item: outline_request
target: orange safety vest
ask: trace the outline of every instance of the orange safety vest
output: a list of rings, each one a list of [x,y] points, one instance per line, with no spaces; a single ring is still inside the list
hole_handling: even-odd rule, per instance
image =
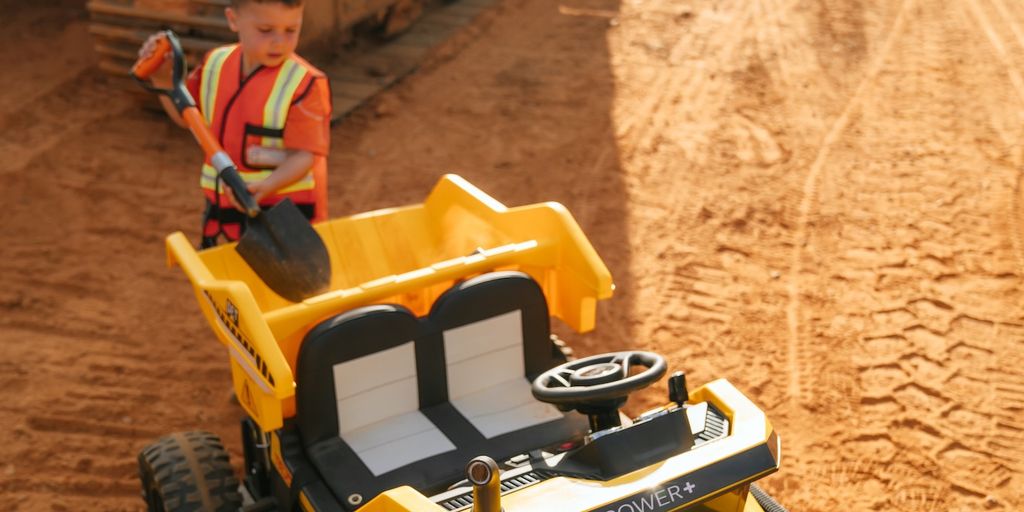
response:
[[[249,162],[246,157],[248,148],[255,146],[277,149],[284,149],[284,132],[289,110],[298,95],[303,94],[311,85],[312,80],[325,77],[323,73],[295,54],[275,68],[258,68],[245,78],[241,78],[242,52],[236,44],[213,49],[203,66],[199,83],[199,107],[207,123],[221,144],[234,161],[242,177],[247,183],[263,180],[273,172],[274,167]],[[261,201],[261,206],[270,206],[288,197],[298,205],[314,205],[313,222],[327,219],[326,170],[326,157],[315,155],[313,167],[303,178]],[[208,200],[222,208],[232,208],[222,183],[218,183],[216,170],[207,158],[202,169],[200,184]]]

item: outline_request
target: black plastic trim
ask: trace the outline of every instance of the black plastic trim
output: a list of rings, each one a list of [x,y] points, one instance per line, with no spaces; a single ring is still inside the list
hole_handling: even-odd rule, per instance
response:
[[[589,510],[592,512],[614,512],[629,510],[643,510],[647,512],[660,512],[678,509],[683,506],[699,502],[777,470],[779,463],[767,445],[777,443],[774,432],[765,443],[720,461],[698,470],[664,482],[653,488]]]
[[[560,474],[604,480],[608,480],[661,461],[673,456],[690,450],[695,444],[685,409],[678,408],[669,412],[604,435],[593,440],[576,450],[569,452],[554,466],[547,469]]]
[[[327,487],[304,452],[302,442],[293,422],[287,419],[285,426],[271,434],[277,436],[280,447],[281,459],[290,475],[290,482],[286,482],[275,466],[271,464],[271,489],[281,511],[298,510],[296,501],[301,492],[316,510],[331,511],[343,510],[341,503]]]

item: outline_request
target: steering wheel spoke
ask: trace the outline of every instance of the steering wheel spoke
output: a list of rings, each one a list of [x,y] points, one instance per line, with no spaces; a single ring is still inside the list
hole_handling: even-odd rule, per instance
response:
[[[574,371],[569,369],[561,369],[561,370],[552,374],[551,378],[565,388],[568,388],[572,386],[570,379]]]
[[[619,352],[613,357],[611,362],[621,366],[621,374],[623,379],[629,377],[631,362],[631,358],[634,352]]]

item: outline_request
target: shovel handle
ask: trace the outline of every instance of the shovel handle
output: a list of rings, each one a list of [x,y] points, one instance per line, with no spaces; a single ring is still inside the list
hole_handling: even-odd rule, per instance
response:
[[[172,51],[172,45],[166,33],[161,33],[160,37],[156,39],[154,49],[151,55],[139,59],[131,68],[131,72],[134,77],[141,80],[146,80],[164,63],[166,54]]]
[[[238,204],[242,206],[248,217],[253,218],[260,214],[261,208],[253,195],[248,190],[247,185],[233,164],[218,170],[219,176],[230,188],[231,192]]]
[[[229,186],[235,199],[243,208],[249,217],[256,217],[261,211],[258,203],[249,191],[236,166],[210,130],[184,83],[185,68],[184,53],[175,34],[170,30],[162,32],[156,42],[156,46],[152,55],[139,59],[132,68],[132,75],[149,90],[169,96],[176,109],[222,180]],[[144,82],[153,72],[161,66],[168,52],[172,53],[174,67],[173,80],[171,89],[157,89]]]
[[[179,112],[187,106],[195,104],[184,83],[187,68],[184,56],[184,52],[176,35],[169,29],[158,34],[153,52],[149,56],[139,58],[131,68],[131,76],[149,91],[168,96]],[[172,87],[168,89],[163,89],[152,86],[148,81],[149,77],[162,66],[168,53],[172,54],[173,64]]]
[[[196,106],[189,106],[179,111],[181,116],[187,127],[193,135],[207,157],[211,158],[216,154],[225,152],[223,148],[209,129],[202,115]]]

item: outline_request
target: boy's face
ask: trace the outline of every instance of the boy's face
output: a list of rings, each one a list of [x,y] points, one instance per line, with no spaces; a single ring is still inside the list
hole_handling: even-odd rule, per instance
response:
[[[303,6],[288,6],[278,2],[246,2],[236,9],[228,7],[225,12],[230,28],[237,33],[242,51],[252,65],[275,66],[279,65],[295,51],[298,43],[303,14]]]

